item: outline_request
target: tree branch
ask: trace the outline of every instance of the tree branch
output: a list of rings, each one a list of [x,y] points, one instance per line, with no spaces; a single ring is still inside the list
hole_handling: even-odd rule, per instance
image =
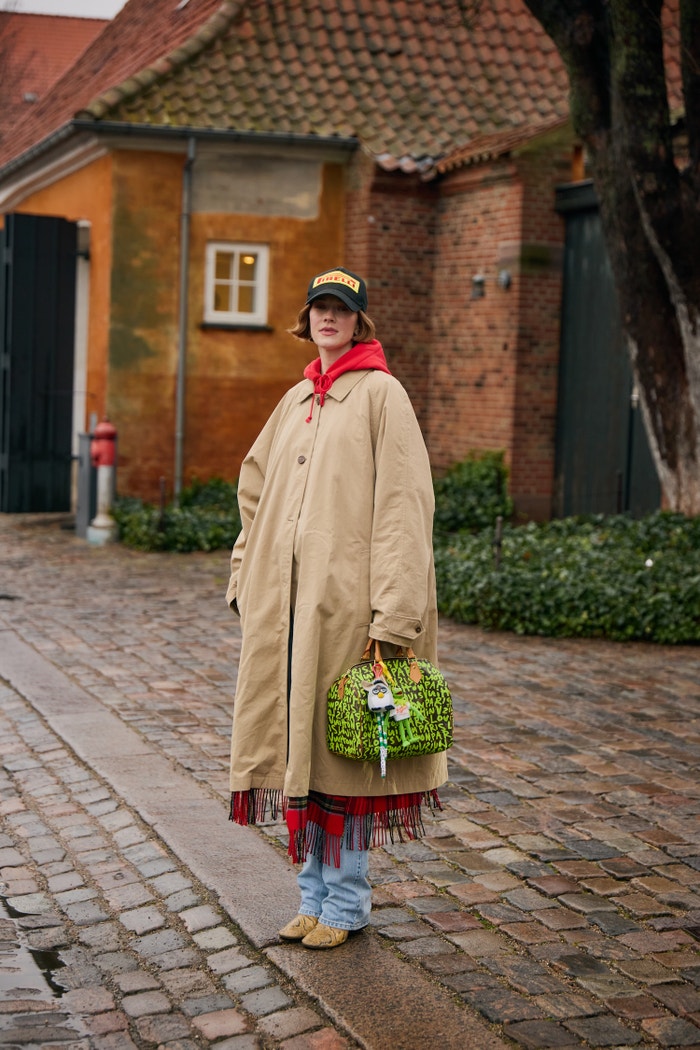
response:
[[[596,151],[599,143],[606,138],[611,126],[610,69],[607,23],[607,0],[524,0],[554,42],[566,66],[570,82],[572,119],[575,130],[592,151]]]

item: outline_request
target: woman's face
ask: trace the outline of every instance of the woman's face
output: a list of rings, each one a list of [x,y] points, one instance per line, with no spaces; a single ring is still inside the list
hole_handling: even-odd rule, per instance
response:
[[[337,357],[351,348],[357,317],[356,313],[352,311],[339,299],[332,295],[325,295],[313,300],[310,306],[309,322],[312,340],[318,348]]]

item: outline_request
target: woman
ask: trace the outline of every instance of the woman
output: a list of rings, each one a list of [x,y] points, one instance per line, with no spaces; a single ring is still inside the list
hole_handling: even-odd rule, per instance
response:
[[[339,266],[314,276],[292,334],[315,344],[319,356],[304,371],[305,378],[282,398],[241,466],[238,494],[243,529],[233,548],[227,600],[241,616],[243,637],[233,723],[231,765],[232,819],[244,825],[285,813],[290,833],[289,852],[295,862],[304,862],[298,877],[301,899],[299,913],[279,934],[310,948],[332,948],[368,923],[371,904],[367,850],[393,836],[413,838],[422,832],[421,805],[440,806],[436,788],[447,779],[445,754],[391,760],[384,779],[377,764],[353,761],[328,752],[326,741],[326,696],[333,679],[362,656],[369,636],[382,642],[383,656],[391,656],[397,646],[410,644],[418,655],[435,661],[437,620],[432,543],[433,489],[427,452],[407,393],[391,374],[369,317],[365,281]]]

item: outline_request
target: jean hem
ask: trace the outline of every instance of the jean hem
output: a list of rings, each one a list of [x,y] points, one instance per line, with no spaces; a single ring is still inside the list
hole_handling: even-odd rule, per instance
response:
[[[358,932],[361,930],[366,929],[369,924],[367,923],[357,926],[348,926],[342,923],[326,921],[322,917],[319,918],[319,922],[332,928],[344,930],[350,933],[353,932]]]

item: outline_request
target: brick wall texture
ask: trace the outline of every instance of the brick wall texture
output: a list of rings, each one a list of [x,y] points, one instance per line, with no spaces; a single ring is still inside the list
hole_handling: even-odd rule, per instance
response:
[[[423,430],[436,474],[475,451],[504,450],[509,468],[511,489],[519,516],[542,519],[550,516],[554,473],[563,222],[554,209],[555,186],[568,179],[568,155],[550,147],[458,170],[439,183],[423,183],[418,176],[380,172],[364,163],[349,172],[346,219],[347,262],[368,277],[371,312],[392,368],[409,392]],[[482,278],[483,297],[475,297],[475,278]]]

